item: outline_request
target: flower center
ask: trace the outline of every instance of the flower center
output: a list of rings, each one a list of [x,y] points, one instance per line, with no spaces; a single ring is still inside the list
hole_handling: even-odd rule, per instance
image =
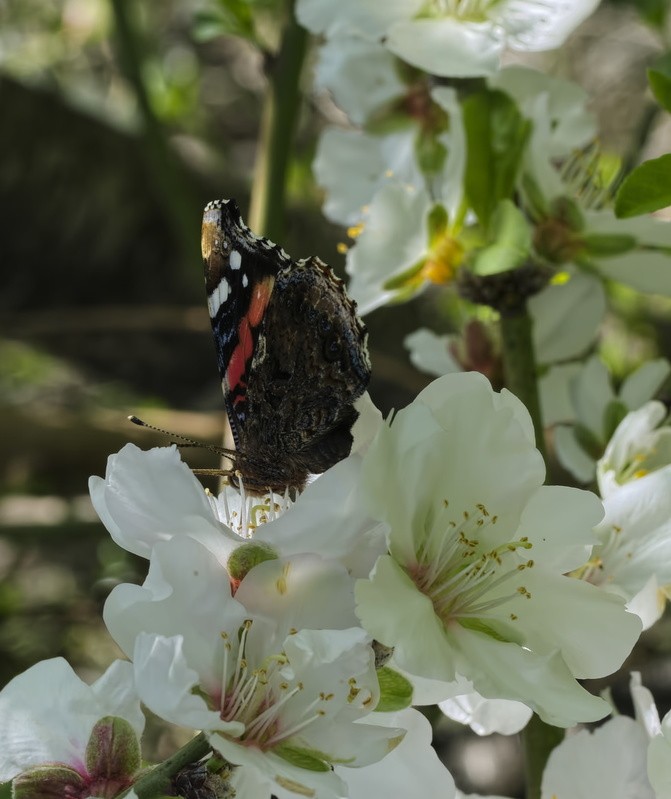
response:
[[[207,492],[219,520],[242,538],[252,538],[258,526],[275,520],[292,506],[294,502],[287,489],[284,495],[269,493],[260,497],[256,495],[249,495],[245,490],[243,481],[239,478],[239,490],[227,484],[216,499]]]
[[[438,239],[432,248],[419,274],[421,280],[428,280],[433,283],[441,285],[450,283],[463,259],[464,247],[458,240],[447,233]]]
[[[530,592],[521,583],[502,590],[503,586],[519,579],[521,572],[534,566],[533,560],[520,561],[519,550],[530,550],[533,544],[525,537],[503,543],[491,549],[485,549],[481,541],[483,533],[497,522],[497,516],[490,513],[482,503],[478,503],[473,510],[464,510],[455,522],[448,500],[444,500],[441,510],[431,526],[431,530],[418,550],[416,568],[411,576],[419,589],[431,599],[436,613],[446,627],[451,622],[484,618],[492,610],[519,596],[531,598]],[[513,621],[517,617],[512,613],[510,617]]]
[[[224,649],[221,688],[221,698],[218,703],[221,718],[225,721],[238,721],[244,723],[245,729],[242,735],[231,740],[247,746],[254,746],[265,752],[294,737],[327,714],[329,704],[334,697],[333,692],[310,689],[314,695],[310,697],[303,696],[306,690],[304,683],[295,677],[291,677],[292,671],[289,660],[284,652],[270,654],[257,668],[252,668],[246,656],[247,639],[253,620],[246,620],[238,632],[239,643],[236,656],[234,645],[228,634],[223,631]],[[350,701],[360,701],[360,690],[355,677],[349,680],[350,692]]]

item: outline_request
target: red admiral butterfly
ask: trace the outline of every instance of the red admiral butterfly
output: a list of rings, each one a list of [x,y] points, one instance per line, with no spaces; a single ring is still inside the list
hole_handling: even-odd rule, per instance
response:
[[[276,244],[252,233],[243,221],[237,204],[233,199],[213,201],[204,208],[202,246],[208,302],[226,408],[236,446],[235,467],[247,489],[259,494],[267,490],[303,489],[309,473],[321,473],[348,455],[352,445],[351,427],[359,414],[352,403],[364,393],[370,377],[366,328],[356,314],[356,305],[346,294],[343,282],[317,257],[294,261]]]

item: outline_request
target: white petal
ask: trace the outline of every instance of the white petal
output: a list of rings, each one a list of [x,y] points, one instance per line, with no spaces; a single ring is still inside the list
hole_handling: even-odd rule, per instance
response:
[[[440,376],[453,372],[462,371],[462,367],[451,354],[449,349],[451,342],[455,341],[457,337],[445,335],[439,336],[427,328],[422,328],[407,336],[404,340],[404,345],[410,354],[410,360],[416,368],[434,376]]]
[[[355,410],[359,414],[351,430],[353,441],[351,452],[362,454],[366,451],[383,423],[382,413],[375,405],[372,401],[368,392],[365,392],[354,404]]]
[[[641,724],[651,738],[661,732],[661,725],[659,715],[652,694],[647,688],[642,685],[640,672],[632,672],[630,678],[630,691],[634,707],[636,720]]]
[[[228,574],[206,548],[187,537],[174,539],[156,545],[152,554],[148,575],[143,586],[124,584],[117,586],[111,593],[106,602],[103,616],[110,633],[128,655],[132,654],[136,636],[142,632],[151,632],[168,637],[183,635],[182,647],[190,667],[195,669],[206,686],[211,689],[220,679],[214,656],[222,646],[221,633],[224,629],[234,636],[248,614],[243,606],[232,597]]]
[[[133,659],[137,689],[144,704],[154,713],[165,720],[181,726],[207,730],[222,730],[233,736],[242,734],[245,725],[237,721],[229,722],[222,721],[219,713],[208,709],[205,700],[193,690],[200,686],[199,674],[189,666],[184,653],[182,636],[167,637],[143,632],[136,637]]]
[[[515,734],[523,729],[531,718],[532,713],[531,709],[522,703],[503,699],[486,699],[476,692],[472,692],[441,701],[438,706],[446,716],[462,724],[467,725],[477,734],[482,736],[497,733],[505,735]]]
[[[390,557],[384,555],[378,561],[370,579],[357,581],[355,592],[357,603],[357,613],[365,629],[377,640],[386,645],[395,647],[394,657],[401,667],[410,673],[429,678],[450,681],[455,679],[453,652],[445,634],[442,624],[436,616],[430,599],[418,591],[410,579]]]
[[[140,736],[144,730],[145,718],[142,712],[135,688],[132,663],[125,661],[115,660],[104,674],[90,686],[92,691],[97,697],[101,708],[105,708],[105,715],[111,715],[123,718],[131,724],[136,733]]]
[[[380,189],[372,200],[363,231],[347,254],[347,271],[352,278],[348,288],[350,294],[357,303],[360,314],[364,315],[393,297],[394,292],[384,289],[382,284],[417,263],[425,254],[427,244],[425,226],[425,219],[430,209],[430,201],[425,193],[394,182],[389,182]]]
[[[252,783],[255,789],[254,799],[262,797],[261,786],[266,783],[274,795],[280,799],[294,799],[298,796],[328,799],[339,799],[346,796],[346,786],[342,779],[332,771],[322,772],[312,771],[298,767],[279,757],[271,751],[264,752],[255,747],[243,746],[215,733],[209,736],[210,743],[230,763],[241,766],[241,771],[254,773]],[[247,799],[247,792],[240,795]],[[245,787],[247,780],[242,780]]]
[[[371,518],[359,495],[359,485],[361,478],[361,458],[357,455],[352,455],[334,466],[309,485],[293,506],[276,520],[260,526],[256,529],[255,539],[269,544],[284,557],[318,551],[322,557],[336,559],[346,566],[355,577],[368,575],[377,557],[385,550],[385,526]]]
[[[509,31],[508,44],[513,50],[530,51],[539,51],[559,48],[575,28],[593,13],[601,0],[549,0],[539,3],[535,0],[506,0],[501,7],[500,13],[501,22]]]
[[[543,486],[531,498],[523,512],[518,535],[527,537],[533,545],[530,555],[536,563],[557,574],[566,573],[583,565],[589,558],[593,544],[600,542],[592,529],[603,519],[604,513],[603,505],[593,493],[574,488],[559,486]]]
[[[378,139],[363,132],[330,127],[321,134],[312,167],[317,183],[326,191],[326,199],[323,206],[324,213],[330,220],[344,224],[355,224],[361,220],[364,207],[369,203],[380,184],[381,176],[384,171],[384,165]]]
[[[579,423],[586,427],[600,439],[605,438],[604,421],[604,414],[609,403],[615,399],[615,394],[612,388],[610,375],[606,366],[597,356],[592,356],[584,365],[571,387],[572,398]]]
[[[411,16],[421,7],[421,0],[388,0],[383,5],[376,0],[344,0],[336,5],[330,0],[298,0],[296,7],[296,16],[301,25],[314,33],[322,33],[329,37],[339,33],[347,33],[358,32],[378,36],[382,35],[390,23],[395,20]]]
[[[578,721],[598,720],[610,711],[609,705],[603,700],[590,694],[577,683],[558,653],[538,655],[515,644],[498,641],[483,633],[462,629],[457,636],[460,661],[459,672],[468,674],[478,692],[490,698],[505,698],[520,701],[535,710],[544,721],[555,726],[566,727],[574,725]]]
[[[539,389],[544,426],[549,426],[562,422],[566,423],[574,421],[576,412],[571,397],[571,386],[581,369],[580,363],[570,363],[551,367],[539,380]]]
[[[573,799],[655,799],[646,774],[646,754],[647,740],[644,732],[633,720],[623,716],[618,716],[592,732],[583,730],[569,736],[551,752],[543,777],[541,793],[542,799],[551,799],[555,797],[569,797]]]
[[[569,155],[574,150],[584,146],[597,134],[595,114],[587,110],[589,96],[581,87],[574,83],[525,66],[511,65],[497,72],[488,79],[489,85],[504,91],[515,100],[523,114],[534,122],[533,137],[539,125],[545,127],[547,133],[542,142],[546,159]]]
[[[313,554],[303,554],[287,559],[270,560],[255,566],[240,583],[235,598],[252,615],[271,619],[274,623],[274,632],[272,638],[265,634],[264,646],[265,652],[281,651],[284,640],[291,630],[300,630],[305,628],[341,630],[357,625],[357,618],[354,613],[353,582],[345,567],[335,561],[330,561]]]
[[[616,671],[631,651],[638,639],[642,628],[640,619],[635,614],[627,612],[621,598],[575,578],[552,574],[540,569],[530,568],[519,578],[532,598],[521,597],[512,599],[501,609],[517,615],[513,628],[517,627],[526,645],[535,652],[548,653],[558,649],[572,674],[579,679],[603,677]]]
[[[92,502],[115,542],[132,553],[148,558],[154,543],[170,539],[175,535],[189,535],[200,539],[214,551],[220,551],[224,563],[228,553],[240,542],[227,528],[215,519],[203,488],[185,463],[183,463],[175,446],[144,451],[129,443],[118,454],[109,456],[104,484],[97,478],[92,478],[90,484]]]
[[[348,785],[350,799],[367,799],[378,796],[422,797],[422,799],[452,799],[455,794],[454,783],[450,774],[441,762],[431,744],[432,732],[430,724],[420,712],[409,708],[398,713],[374,714],[367,719],[368,724],[392,725],[405,728],[407,732],[402,742],[380,762],[360,769],[349,769],[337,766],[335,771]]]
[[[595,471],[595,463],[589,455],[585,452],[576,439],[573,429],[560,425],[554,429],[554,442],[556,454],[560,464],[572,474],[579,482],[588,483],[593,480]]]
[[[505,36],[501,27],[489,22],[462,22],[445,16],[445,18],[404,20],[394,23],[389,27],[385,44],[389,50],[410,64],[432,74],[444,77],[475,77],[489,75],[496,71],[505,43]]]
[[[669,256],[661,252],[636,250],[628,253],[599,261],[598,266],[599,270],[605,277],[628,285],[641,292],[671,296],[671,260]]]
[[[397,61],[392,54],[379,43],[359,36],[341,35],[328,40],[319,50],[315,78],[315,86],[330,90],[336,103],[356,125],[363,125],[369,116],[403,95],[407,89],[406,85],[400,78],[397,71]]]
[[[0,691],[0,782],[5,782],[28,768],[52,762],[64,763],[83,773],[86,746],[94,724],[105,716],[115,714],[128,719],[136,729],[143,727],[139,712],[139,702],[134,692],[129,664],[113,664],[99,682],[99,686],[109,685],[111,694],[98,693],[95,685],[90,687],[79,678],[62,657],[40,662],[14,678]]]
[[[667,713],[661,723],[661,734],[654,737],[650,742],[647,755],[647,764],[649,779],[655,791],[656,799],[667,799],[671,794],[671,713]]]
[[[602,561],[600,580],[605,586],[616,585],[629,600],[644,587],[651,575],[655,575],[660,586],[671,584],[671,467],[666,467],[622,486],[604,501],[605,517],[597,529],[597,534],[606,546],[603,551],[595,549]]]
[[[534,345],[538,362],[544,364],[578,357],[584,353],[595,339],[606,309],[605,293],[601,281],[589,275],[576,274],[566,283],[559,285],[551,285],[529,300],[529,310],[533,320]]]
[[[639,592],[635,594],[627,603],[627,610],[635,614],[641,619],[643,630],[649,629],[654,623],[660,619],[664,612],[667,599],[665,591],[659,588],[656,576],[652,575]]]
[[[671,366],[666,359],[661,358],[645,362],[626,378],[619,393],[620,398],[629,409],[633,410],[640,407],[657,393],[671,372]],[[668,265],[671,267],[671,260]]]
[[[666,436],[655,430],[667,416],[667,410],[661,402],[651,401],[628,413],[620,423],[613,434],[602,457],[597,463],[597,476],[600,494],[604,499],[619,488],[621,484],[641,476],[637,474],[631,475],[630,471],[633,464],[638,466],[637,470],[649,470],[671,463],[671,457],[667,457],[670,448],[664,445]]]

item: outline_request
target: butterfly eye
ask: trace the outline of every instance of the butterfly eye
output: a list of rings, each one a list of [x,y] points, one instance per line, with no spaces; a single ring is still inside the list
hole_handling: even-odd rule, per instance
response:
[[[339,339],[335,334],[327,336],[323,345],[323,354],[325,359],[329,362],[334,362],[340,359],[341,355],[341,345]]]

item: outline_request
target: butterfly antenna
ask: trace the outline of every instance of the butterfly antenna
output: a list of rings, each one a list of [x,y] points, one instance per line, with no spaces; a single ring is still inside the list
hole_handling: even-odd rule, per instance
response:
[[[229,457],[235,457],[239,454],[236,450],[232,450],[192,439],[188,437],[150,424],[134,415],[128,415],[128,420],[134,424],[163,434],[172,437],[177,438],[187,443],[183,445],[176,446],[191,446],[209,450],[221,456],[222,455]]]

